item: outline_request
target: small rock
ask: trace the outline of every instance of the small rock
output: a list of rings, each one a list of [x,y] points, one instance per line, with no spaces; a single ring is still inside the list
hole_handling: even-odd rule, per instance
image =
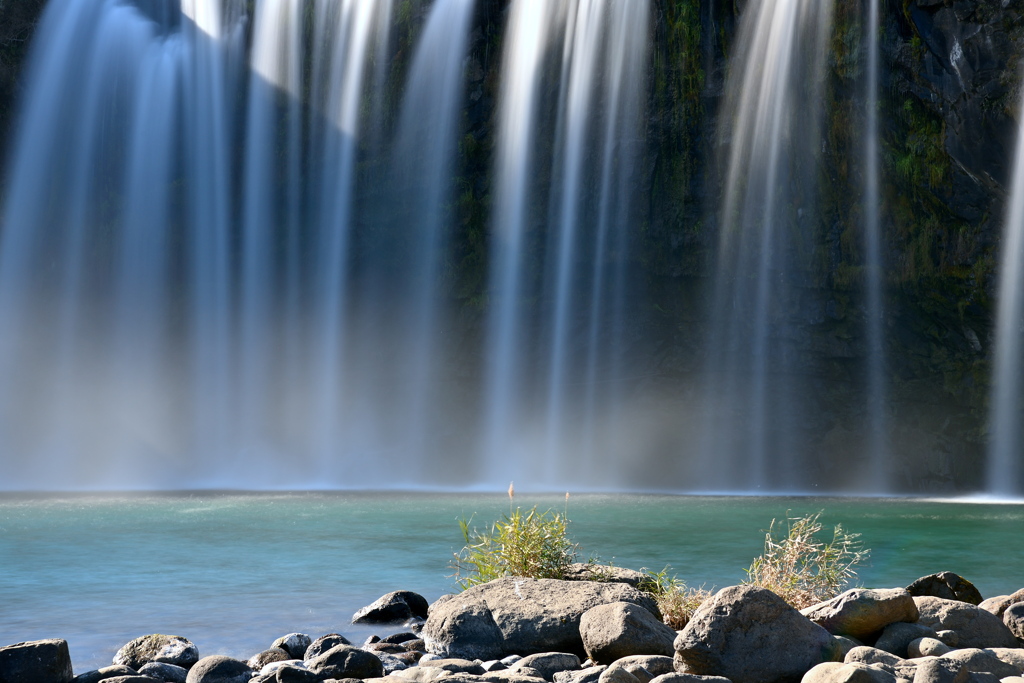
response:
[[[816,665],[802,677],[802,683],[896,683],[896,676],[890,672],[861,663],[844,663],[830,662]]]
[[[675,659],[677,672],[727,677],[734,683],[787,683],[798,680],[815,665],[836,659],[838,651],[830,633],[807,619],[778,596],[767,590],[749,585],[724,588],[697,609],[690,621],[675,640]]]
[[[701,676],[697,675],[674,672],[661,675],[652,679],[651,683],[732,683],[727,679],[722,677],[710,676]]]
[[[61,639],[52,639],[18,643],[0,648],[0,683],[70,683],[73,678],[72,664],[67,642]]]
[[[103,679],[104,683],[165,683],[162,679],[137,674],[135,675],[120,675]]]
[[[500,659],[500,661],[507,666],[510,667],[517,662],[522,659],[522,655],[512,654]]]
[[[437,679],[447,677],[451,674],[448,671],[430,666],[417,666],[396,673],[395,675],[405,681],[412,681],[416,683],[429,683]]]
[[[861,663],[869,665],[880,665],[892,671],[898,667],[907,663],[906,659],[897,656],[891,653],[872,647],[863,646],[857,647],[848,652],[844,659],[844,663]]]
[[[913,683],[967,683],[969,676],[968,670],[959,663],[937,658],[933,658],[920,663],[915,672]]]
[[[412,667],[417,666],[424,653],[417,651],[407,651],[390,656],[404,663],[408,667]]]
[[[992,654],[1002,661],[1019,669],[1024,673],[1024,649],[1020,648],[989,648],[985,651]]]
[[[1012,648],[1018,645],[1016,638],[999,618],[975,605],[960,601],[927,596],[914,598],[920,613],[919,623],[937,630],[953,630],[958,634],[960,647],[971,648],[996,647],[1005,647]]]
[[[410,632],[401,632],[382,638],[380,642],[396,644],[402,644],[406,642],[419,639],[419,637],[416,633]]]
[[[280,647],[276,646],[256,654],[247,661],[247,665],[255,671],[260,672],[267,664],[285,661],[293,658],[287,651]]]
[[[388,623],[405,621],[415,617],[426,619],[428,611],[428,602],[420,595],[411,591],[402,590],[388,593],[369,605],[362,608],[355,613],[352,618],[352,623]]]
[[[180,636],[157,634],[150,634],[133,640],[122,647],[116,654],[113,660],[114,664],[124,665],[137,671],[144,665],[150,662],[159,662],[171,664],[184,668],[189,669],[200,660],[197,647],[187,639]]]
[[[509,667],[499,660],[490,660],[482,663],[481,666],[485,672],[490,672],[506,670]]]
[[[526,668],[530,668],[536,671],[539,676],[547,681],[552,681],[555,673],[560,672],[580,669],[580,660],[575,654],[551,652],[549,653],[539,653],[526,656],[507,669],[512,673],[520,673]]]
[[[362,649],[379,654],[393,654],[404,653],[408,651],[406,648],[399,644],[380,642],[365,645]]]
[[[307,667],[322,678],[356,678],[361,679],[382,677],[384,673],[384,666],[381,660],[371,653],[346,645],[339,645],[314,658],[306,661]]]
[[[952,651],[950,647],[936,638],[926,638],[917,639],[911,642],[908,646],[908,653],[909,657],[914,658],[933,656],[938,657]]]
[[[464,676],[468,678],[475,678],[476,681],[470,681],[466,683],[477,683],[477,681],[483,683],[547,683],[544,679],[537,676],[531,676],[523,675],[507,670],[501,671],[491,672],[479,677],[474,677],[468,674],[453,674],[453,676]],[[445,683],[448,683],[447,678]]]
[[[276,670],[275,675],[275,683],[316,683],[320,680],[316,674],[301,666],[294,664],[285,664]]]
[[[833,641],[836,647],[836,656],[838,661],[843,661],[848,653],[853,649],[863,645],[859,641],[843,636],[833,636]]]
[[[384,674],[387,675],[406,669],[410,666],[406,661],[397,655],[385,653],[377,653],[376,656],[381,662],[384,670]],[[403,655],[409,654],[406,652],[402,652]]]
[[[973,584],[962,577],[952,572],[942,572],[919,578],[905,589],[914,597],[929,596],[949,600],[957,600],[978,606],[983,600],[982,596]]]
[[[992,613],[1001,618],[1007,608],[1014,604],[1024,602],[1024,587],[1010,595],[999,596],[987,599],[978,605],[983,609]]]
[[[574,581],[593,581],[609,583],[624,583],[636,587],[649,580],[648,576],[642,572],[630,569],[592,563],[573,563],[566,568],[563,579]]]
[[[400,644],[407,650],[424,653],[426,647],[425,643],[422,639],[416,638],[418,639],[406,641]]]
[[[244,662],[225,656],[215,655],[202,658],[190,668],[186,681],[190,683],[247,683],[253,675],[252,669]]]
[[[332,633],[318,638],[311,643],[307,649],[303,659],[308,661],[318,656],[339,645],[351,645],[350,641],[342,635],[336,633]]]
[[[479,662],[465,659],[455,658],[447,658],[430,661],[430,666],[436,668],[455,673],[467,673],[476,675],[480,675],[484,673],[484,669]]]
[[[653,679],[649,672],[644,672],[647,676],[639,676],[621,667],[610,667],[602,672],[598,679],[598,683],[648,683]],[[643,681],[642,678],[647,678],[647,681]]]
[[[951,648],[958,648],[960,639],[958,634],[954,631],[950,630],[938,630],[936,633],[936,638]]]
[[[291,633],[276,640],[272,643],[271,648],[280,648],[284,650],[294,659],[303,659],[307,649],[312,644],[312,639],[308,635],[300,633]]]
[[[186,683],[188,671],[182,667],[176,665],[159,662],[150,662],[139,669],[140,674],[148,675],[158,679],[167,683]]]
[[[74,677],[73,683],[94,683],[117,676],[129,676],[138,675],[143,672],[122,665],[115,665],[107,667],[103,667],[97,670],[84,673]]]
[[[885,628],[874,644],[875,648],[891,653],[902,658],[908,657],[908,646],[912,641],[922,638],[938,638],[937,632],[933,629],[918,623],[894,623]]]
[[[553,683],[597,683],[601,673],[608,668],[604,665],[594,665],[589,667],[573,671],[564,671],[553,674]]]
[[[849,590],[828,601],[803,609],[799,612],[834,635],[842,635],[864,640],[881,631],[890,624],[901,622],[916,622],[918,618],[918,609],[910,593],[902,589],[887,589],[875,590],[858,588]],[[846,672],[841,675],[862,676],[852,672]]]
[[[1024,641],[1024,602],[1019,602],[1011,605],[1004,611],[1002,619],[1004,624],[1018,640]]]

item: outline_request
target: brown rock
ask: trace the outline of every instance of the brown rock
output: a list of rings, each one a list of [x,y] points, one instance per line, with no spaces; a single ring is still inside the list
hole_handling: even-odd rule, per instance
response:
[[[907,591],[914,597],[929,596],[950,600],[956,600],[975,605],[980,604],[983,599],[980,593],[973,584],[962,577],[952,572],[942,572],[920,578],[907,587]]]
[[[955,600],[950,600],[928,596],[914,597],[920,613],[919,623],[937,630],[953,630],[958,634],[960,647],[967,648],[1002,647],[1016,647],[1018,643],[1012,632],[1007,628],[999,618],[975,605]]]
[[[918,610],[913,598],[908,591],[901,589],[888,589],[874,590],[857,588],[849,590],[830,600],[801,610],[802,614],[834,635],[842,635],[864,640],[881,631],[888,625],[899,622],[916,622],[918,618]]]

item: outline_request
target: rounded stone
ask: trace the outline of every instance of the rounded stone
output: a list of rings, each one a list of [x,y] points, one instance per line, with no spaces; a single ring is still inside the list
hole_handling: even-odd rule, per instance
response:
[[[188,669],[199,661],[199,655],[197,647],[184,637],[173,635],[151,634],[134,639],[122,647],[116,654],[113,660],[114,664],[124,665],[137,671],[146,664],[152,662],[159,662],[171,664]]]
[[[186,683],[247,683],[252,677],[254,672],[246,663],[226,656],[216,655],[200,659],[189,671]]]

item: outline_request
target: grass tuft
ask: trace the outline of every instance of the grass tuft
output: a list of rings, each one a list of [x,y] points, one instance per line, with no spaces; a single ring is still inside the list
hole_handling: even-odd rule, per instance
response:
[[[838,523],[834,528],[831,541],[826,542],[819,539],[818,535],[824,528],[820,521],[821,512],[806,516],[786,519],[785,536],[780,522],[774,519],[766,535],[764,554],[754,560],[747,572],[747,583],[771,590],[799,610],[835,597],[856,577],[856,567],[868,558],[870,551],[862,546],[858,534],[847,533]]]

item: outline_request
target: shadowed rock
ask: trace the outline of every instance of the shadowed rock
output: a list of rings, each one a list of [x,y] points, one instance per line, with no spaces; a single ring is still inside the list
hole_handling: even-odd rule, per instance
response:
[[[673,644],[677,634],[674,630],[657,619],[646,609],[631,603],[618,602],[592,608],[583,614],[580,623],[580,633],[587,655],[595,662],[609,664],[623,657],[642,654],[672,656],[674,652]]]
[[[253,677],[253,671],[246,663],[226,656],[214,655],[199,660],[189,671],[186,683],[247,683]]]
[[[960,601],[925,596],[914,598],[920,613],[919,623],[937,630],[952,630],[957,633],[959,640],[959,647],[968,648],[1001,647],[1014,648],[1019,644],[1013,634],[997,616],[975,605]]]
[[[914,597],[929,596],[950,600],[956,600],[976,605],[980,604],[983,599],[980,593],[972,583],[960,576],[952,572],[941,572],[919,578],[907,587],[907,591]]]
[[[833,634],[848,636],[863,640],[881,631],[888,625],[899,622],[916,622],[918,618],[918,610],[911,593],[902,589],[887,589],[875,590],[858,588],[849,590],[827,601],[801,610],[801,614]]]
[[[427,618],[428,604],[425,598],[415,592],[402,590],[388,593],[369,605],[362,608],[355,613],[352,618],[352,623],[382,623],[403,622],[414,617]]]
[[[18,643],[0,648],[0,683],[71,683],[73,676],[72,665],[67,642],[61,638]]]

